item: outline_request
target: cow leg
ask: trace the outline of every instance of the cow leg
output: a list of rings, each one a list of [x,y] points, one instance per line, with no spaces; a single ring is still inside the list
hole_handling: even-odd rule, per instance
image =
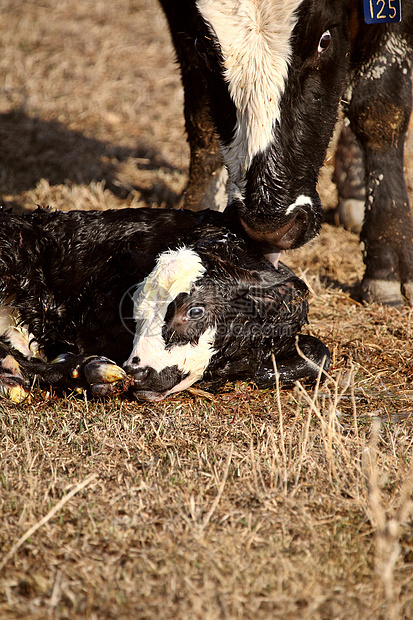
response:
[[[390,305],[404,304],[404,296],[413,304],[413,219],[409,203],[403,169],[403,150],[412,106],[411,53],[404,40],[393,35],[377,52],[370,61],[369,65],[358,69],[353,85],[353,94],[348,113],[352,128],[363,150],[366,174],[366,191],[365,218],[360,237],[364,244],[363,255],[366,268],[362,284],[362,299],[368,302],[374,301]],[[397,54],[394,49],[404,51]]]
[[[199,99],[189,92],[185,82],[191,82],[193,87],[193,81],[191,76],[192,70],[187,72],[182,67],[182,80],[184,84],[184,94],[185,101],[184,105],[185,123],[190,149],[190,158],[189,179],[182,198],[184,208],[197,211],[207,208],[223,212],[227,204],[227,184],[228,174],[223,162],[217,138],[209,116],[209,112],[205,100]]]
[[[338,196],[337,213],[340,224],[345,228],[353,232],[360,233],[362,228],[364,217],[365,195],[365,175],[363,154],[358,144],[355,136],[348,124],[344,124],[341,131],[335,154],[334,162],[335,166],[333,176],[333,180],[337,186]]]
[[[185,123],[190,149],[190,166],[188,183],[183,195],[183,207],[196,211],[207,208],[223,211],[227,203],[226,186],[227,174],[223,164],[219,142],[210,115],[208,102],[207,87],[203,77],[203,73],[205,60],[196,52],[196,41],[187,34],[192,30],[191,25],[196,9],[194,3],[178,7],[175,0],[161,0],[161,4],[168,21],[181,72],[181,77],[184,90],[184,107]]]

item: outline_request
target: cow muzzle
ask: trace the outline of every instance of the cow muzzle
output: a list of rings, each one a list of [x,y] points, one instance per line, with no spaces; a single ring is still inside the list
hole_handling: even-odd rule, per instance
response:
[[[272,215],[270,208],[266,209],[263,216],[261,210],[257,215],[257,210],[241,204],[237,204],[238,218],[242,227],[250,239],[256,243],[264,254],[269,254],[299,247],[317,235],[320,229],[323,219],[323,212],[320,204],[315,204],[308,198],[308,202],[300,199],[305,197],[299,197],[295,203],[291,205],[282,213],[277,208]],[[229,208],[233,213],[234,207]]]

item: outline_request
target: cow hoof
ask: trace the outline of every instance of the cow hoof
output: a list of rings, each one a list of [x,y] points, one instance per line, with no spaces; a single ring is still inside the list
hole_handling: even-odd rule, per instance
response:
[[[337,209],[340,224],[347,230],[356,233],[360,233],[364,219],[365,201],[354,198],[348,198],[346,199],[341,199],[338,204]]]
[[[378,280],[367,278],[363,280],[361,287],[361,299],[369,304],[374,302],[390,306],[399,306],[404,305],[405,299],[402,294],[400,282],[394,281]],[[412,285],[407,284],[406,287],[410,287],[410,294],[413,295]]]
[[[91,392],[93,396],[104,397],[121,394],[129,389],[131,384],[132,380],[125,372],[125,371],[110,360],[104,357],[96,357],[85,362],[82,369],[85,377],[91,388]]]

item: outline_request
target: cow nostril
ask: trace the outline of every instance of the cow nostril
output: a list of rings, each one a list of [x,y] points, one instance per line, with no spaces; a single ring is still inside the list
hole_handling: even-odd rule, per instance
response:
[[[133,369],[132,372],[133,377],[135,381],[136,382],[142,382],[148,379],[149,375],[151,374],[152,370],[149,366],[145,366],[143,367],[138,367]]]
[[[140,362],[140,358],[136,356],[132,358],[131,363],[135,365],[138,365]]]

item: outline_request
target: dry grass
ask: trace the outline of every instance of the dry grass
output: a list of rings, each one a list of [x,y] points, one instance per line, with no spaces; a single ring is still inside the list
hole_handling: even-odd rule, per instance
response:
[[[412,470],[413,359],[411,346],[412,310],[362,306],[353,300],[363,270],[356,236],[326,225],[319,238],[286,259],[311,287],[310,331],[327,341],[333,353],[331,380],[317,391],[261,392],[245,384],[231,386],[211,399],[185,392],[160,405],[114,400],[103,403],[39,393],[24,407],[0,404],[1,479],[0,484],[0,618],[409,618],[413,616],[413,538],[411,512]],[[154,0],[43,0],[39,2],[3,0],[0,21],[0,186],[5,202],[23,210],[37,203],[62,208],[107,208],[148,204],[158,207],[174,204],[185,183],[188,153],[183,131],[182,95],[163,18]],[[335,203],[328,168],[322,175],[321,189],[325,205]],[[413,189],[412,141],[407,150],[409,188]]]

